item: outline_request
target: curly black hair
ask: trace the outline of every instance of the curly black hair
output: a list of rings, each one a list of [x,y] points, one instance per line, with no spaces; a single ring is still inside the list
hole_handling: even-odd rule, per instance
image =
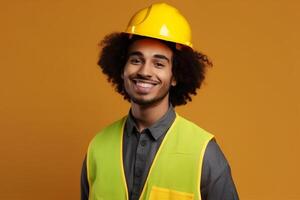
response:
[[[190,95],[195,95],[197,94],[196,90],[199,89],[205,77],[206,68],[213,65],[207,56],[188,47],[176,48],[175,43],[160,40],[165,44],[173,51],[172,73],[176,81],[176,86],[171,86],[169,94],[169,100],[173,106],[183,105],[192,100]],[[108,76],[108,81],[114,85],[117,92],[121,94],[125,99],[130,101],[130,98],[125,90],[123,80],[121,76],[123,74],[123,70],[127,60],[127,53],[128,49],[133,42],[137,40],[146,37],[140,36],[135,36],[131,37],[125,33],[113,33],[108,35],[101,41],[100,46],[102,48],[98,62],[98,64],[102,70],[103,73]]]

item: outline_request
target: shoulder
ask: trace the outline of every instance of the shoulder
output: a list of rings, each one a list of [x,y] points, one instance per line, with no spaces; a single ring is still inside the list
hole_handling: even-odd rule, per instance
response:
[[[177,114],[176,113],[177,129],[181,130],[186,133],[191,135],[192,136],[206,138],[204,139],[210,140],[215,136],[206,130],[202,128],[193,122]]]
[[[98,132],[96,134],[91,141],[90,144],[91,145],[95,143],[97,143],[107,139],[111,137],[114,137],[120,134],[122,129],[123,129],[127,118],[127,116],[122,117],[122,118],[111,123]]]
[[[230,170],[230,168],[227,160],[220,147],[217,143],[215,139],[212,139],[208,144],[206,150],[205,149],[204,159],[203,174],[210,175],[212,179],[216,179],[224,173],[225,171]]]
[[[213,139],[208,143],[207,148],[205,154],[206,159],[208,163],[213,166],[217,165],[226,166],[228,163],[220,147],[217,143],[215,139]]]
[[[122,117],[122,118],[111,123],[105,127],[96,134],[96,138],[98,136],[100,136],[107,133],[108,132],[114,131],[116,129],[124,128],[123,127],[127,118],[127,116],[126,116]]]

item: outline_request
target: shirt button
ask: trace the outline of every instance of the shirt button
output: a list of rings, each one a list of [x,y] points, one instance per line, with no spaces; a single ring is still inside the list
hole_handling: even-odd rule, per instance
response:
[[[137,176],[135,177],[140,177],[142,174],[142,170],[141,169],[137,169],[135,175]]]
[[[146,160],[145,155],[139,155],[137,156],[138,160],[145,161]]]
[[[131,197],[132,200],[137,200],[139,198],[137,194],[132,194]]]
[[[141,146],[146,146],[147,142],[146,140],[142,140],[141,142]]]

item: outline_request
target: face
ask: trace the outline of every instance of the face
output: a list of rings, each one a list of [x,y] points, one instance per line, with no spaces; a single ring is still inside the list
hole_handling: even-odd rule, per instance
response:
[[[173,77],[172,72],[172,58],[173,54],[171,49],[167,46],[159,41],[154,39],[142,39],[134,42],[129,48],[127,61],[123,73],[124,87],[132,102],[141,105],[150,105],[158,103],[164,101],[169,101],[169,90],[171,86],[175,86],[176,82]]]

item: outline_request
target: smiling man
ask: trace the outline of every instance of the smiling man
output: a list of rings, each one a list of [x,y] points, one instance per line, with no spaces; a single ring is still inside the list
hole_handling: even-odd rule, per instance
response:
[[[101,44],[102,50],[98,64],[119,93],[132,104],[128,115],[108,126],[98,133],[91,142],[82,168],[81,185],[81,200],[88,200],[113,199],[120,200],[124,199],[135,200],[139,199],[164,200],[236,200],[238,196],[231,175],[229,164],[216,142],[213,135],[175,113],[174,107],[191,101],[191,95],[195,95],[205,76],[205,69],[211,64],[205,55],[200,53],[193,49],[191,41],[191,32],[188,22],[175,8],[163,3],[158,3],[137,12],[130,21],[125,32],[111,34],[105,37]]]

